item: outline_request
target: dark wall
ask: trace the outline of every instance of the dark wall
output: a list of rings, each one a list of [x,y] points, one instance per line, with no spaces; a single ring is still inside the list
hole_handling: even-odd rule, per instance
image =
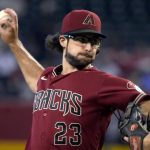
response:
[[[32,105],[28,104],[24,104],[10,103],[0,104],[0,139],[27,139],[27,138],[29,135],[31,127],[32,109]]]

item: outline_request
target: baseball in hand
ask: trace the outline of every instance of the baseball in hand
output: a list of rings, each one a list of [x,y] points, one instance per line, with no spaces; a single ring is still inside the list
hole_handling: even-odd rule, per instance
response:
[[[3,10],[1,11],[0,12],[0,20],[5,18],[6,17],[10,18],[8,14]]]
[[[1,11],[0,12],[0,20],[6,19],[6,17],[8,21],[11,21],[11,17],[8,15],[10,14],[8,14],[3,10]],[[6,24],[2,24],[1,26],[4,30],[5,28],[6,30],[7,26]]]

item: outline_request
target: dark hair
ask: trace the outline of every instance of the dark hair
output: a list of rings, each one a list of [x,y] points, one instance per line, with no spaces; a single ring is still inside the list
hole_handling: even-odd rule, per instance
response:
[[[62,53],[63,52],[63,48],[60,44],[59,39],[60,34],[58,33],[53,35],[48,35],[45,40],[45,45],[46,49],[51,50],[57,51]],[[100,51],[100,47],[99,46],[96,53],[97,55]]]
[[[98,47],[96,54],[97,55],[98,55],[101,49],[100,48],[102,47]]]
[[[54,35],[48,35],[45,40],[45,45],[46,49],[60,51],[58,52],[63,52],[63,48],[60,44],[59,39],[60,34],[58,33]]]

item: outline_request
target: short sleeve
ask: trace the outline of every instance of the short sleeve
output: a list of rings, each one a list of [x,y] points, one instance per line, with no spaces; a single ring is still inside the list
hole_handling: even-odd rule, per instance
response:
[[[147,95],[136,85],[132,82],[128,80],[121,78],[113,76],[108,76],[104,81],[100,88],[100,90],[98,94],[98,103],[103,106],[107,108],[113,108],[113,110],[118,109],[125,110],[129,102],[136,100],[139,100],[143,98],[143,97]]]

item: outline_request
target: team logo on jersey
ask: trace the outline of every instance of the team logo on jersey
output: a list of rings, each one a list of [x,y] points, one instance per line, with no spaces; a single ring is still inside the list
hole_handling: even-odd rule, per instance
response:
[[[80,104],[82,103],[82,95],[78,94],[79,93],[74,93],[71,91],[64,90],[58,89],[46,89],[48,90],[44,91],[43,90],[36,93],[35,95],[33,107],[33,112],[40,110],[46,109],[55,110],[60,110],[58,111],[63,112],[63,116],[65,116],[70,113],[71,114],[77,116],[81,116],[81,108]]]
[[[83,22],[83,24],[87,25],[91,25],[95,26],[95,21],[92,15],[88,14]]]
[[[127,84],[127,88],[130,89],[134,89],[141,93],[145,93],[141,90],[143,89],[139,89],[141,88],[139,87],[132,82],[130,80]]]

